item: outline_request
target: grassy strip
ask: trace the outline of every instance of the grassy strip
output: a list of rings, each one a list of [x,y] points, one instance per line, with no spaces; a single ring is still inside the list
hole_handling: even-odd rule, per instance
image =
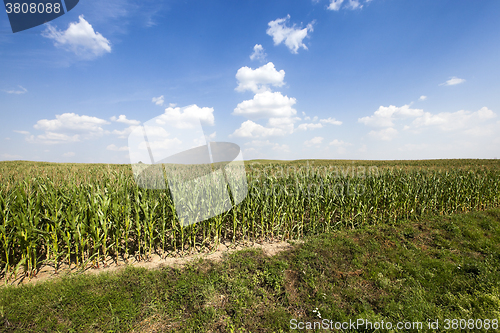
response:
[[[500,320],[500,209],[486,211],[429,218],[418,222],[410,221],[335,232],[308,238],[305,243],[272,258],[265,257],[262,252],[246,250],[232,254],[220,263],[201,261],[181,269],[167,268],[156,270],[128,268],[118,273],[74,276],[33,286],[5,287],[0,288],[0,332],[17,332],[120,332],[124,331],[147,332],[161,331],[186,332],[290,332],[290,320],[294,318],[300,321],[319,321],[325,318],[341,322],[360,318],[372,321],[408,322],[421,321],[426,329],[428,319],[439,320],[440,332],[444,329],[444,319],[451,318]]]

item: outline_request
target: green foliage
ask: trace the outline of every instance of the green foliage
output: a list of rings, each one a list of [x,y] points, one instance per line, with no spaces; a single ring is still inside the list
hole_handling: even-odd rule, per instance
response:
[[[98,267],[106,257],[133,256],[140,259],[157,252],[164,256],[195,251],[211,250],[222,241],[252,241],[298,239],[331,231],[387,223],[396,223],[403,219],[417,219],[430,214],[446,214],[481,210],[500,206],[500,162],[496,160],[378,161],[315,161],[282,162],[255,161],[247,163],[248,196],[228,212],[185,228],[176,216],[174,204],[168,191],[141,189],[135,184],[130,165],[93,165],[22,162],[0,162],[0,261],[3,274],[9,277],[21,271],[31,277],[42,264],[53,264],[56,268],[65,263],[83,268],[90,264]],[[446,248],[447,240],[436,236],[435,242]],[[405,230],[405,237],[411,239],[413,231]],[[454,225],[448,224],[445,229],[453,233]],[[472,232],[466,236],[473,240],[476,235]]]
[[[246,250],[229,254],[219,263],[201,260],[189,264],[183,268],[165,268],[150,270],[132,267],[113,273],[75,275],[34,285],[0,287],[0,332],[7,332],[255,332],[291,332],[290,319],[311,323],[326,319],[338,322],[361,319],[380,322],[423,322],[423,331],[444,331],[444,320],[448,318],[500,320],[500,209],[487,211],[426,218],[419,221],[407,220],[397,224],[382,224],[326,233],[306,238],[304,242],[274,257],[266,257],[261,250]],[[439,330],[426,330],[427,319],[440,321]],[[439,238],[447,240],[449,248],[443,248],[434,241]],[[456,228],[446,228],[446,224],[453,224]],[[474,242],[468,235],[475,232]],[[405,237],[411,231],[412,237]]]

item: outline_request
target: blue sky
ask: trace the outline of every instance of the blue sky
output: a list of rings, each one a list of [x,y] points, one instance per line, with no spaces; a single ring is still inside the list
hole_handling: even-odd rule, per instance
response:
[[[73,10],[51,22],[13,35],[6,13],[0,14],[0,136],[0,160],[25,160],[65,162],[129,163],[128,135],[133,129],[160,115],[175,127],[200,117],[207,140],[235,142],[241,147],[244,159],[421,159],[444,158],[500,158],[500,1],[361,0],[229,1],[82,0]]]

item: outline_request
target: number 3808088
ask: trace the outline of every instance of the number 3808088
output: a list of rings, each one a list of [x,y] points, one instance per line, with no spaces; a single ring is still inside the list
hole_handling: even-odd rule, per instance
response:
[[[31,14],[40,13],[60,13],[61,9],[60,3],[54,3],[56,4],[48,3],[6,3],[6,10],[8,14],[13,13],[17,14],[20,13],[26,14],[31,13]]]

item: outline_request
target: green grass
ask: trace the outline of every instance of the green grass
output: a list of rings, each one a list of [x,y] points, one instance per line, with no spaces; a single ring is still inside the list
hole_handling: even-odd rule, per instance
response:
[[[31,286],[8,286],[0,288],[0,332],[149,332],[160,331],[183,332],[290,332],[290,319],[302,321],[319,321],[319,316],[340,322],[359,319],[396,322],[419,321],[427,325],[427,319],[439,320],[441,332],[446,318],[481,319],[500,320],[500,209],[486,211],[412,219],[346,230],[339,230],[309,237],[289,250],[269,259],[256,249],[229,254],[221,264],[201,260],[182,269],[166,268],[155,270],[129,268],[117,273],[72,276]]]

